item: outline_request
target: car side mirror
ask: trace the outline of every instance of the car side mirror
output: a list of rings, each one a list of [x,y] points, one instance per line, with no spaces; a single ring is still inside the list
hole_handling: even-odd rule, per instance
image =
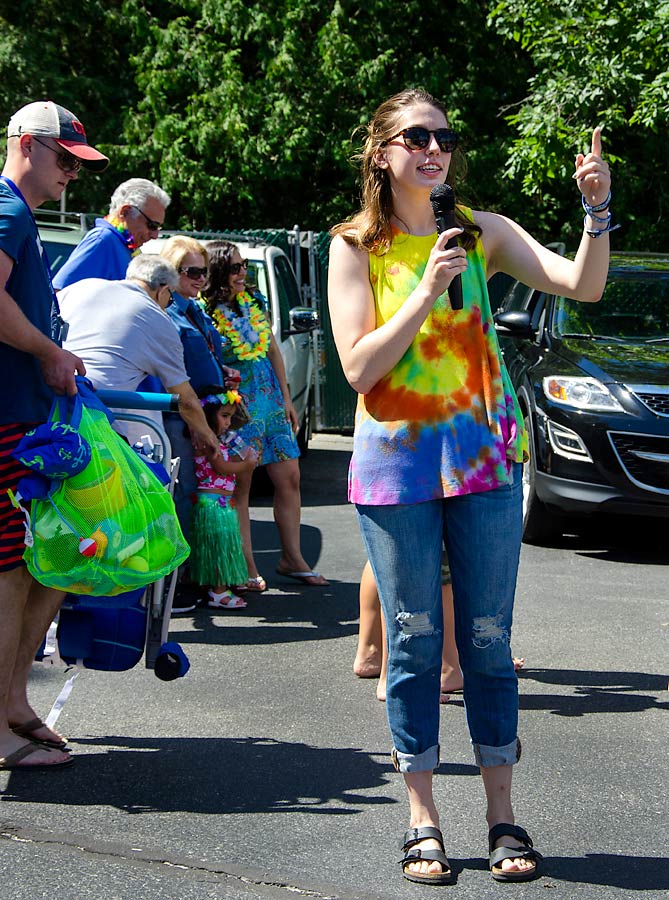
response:
[[[525,310],[520,311],[515,310],[511,311],[505,311],[494,315],[495,328],[500,336],[516,338],[527,338],[534,339],[536,336],[536,331],[531,324],[531,315],[529,311]]]
[[[310,332],[317,328],[319,324],[319,316],[316,310],[309,307],[304,307],[298,306],[289,310],[290,324],[290,328],[287,334],[296,334]]]

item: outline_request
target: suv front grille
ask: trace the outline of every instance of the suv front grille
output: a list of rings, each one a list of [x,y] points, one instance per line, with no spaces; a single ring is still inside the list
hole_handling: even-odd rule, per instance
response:
[[[649,409],[655,414],[663,416],[669,416],[669,388],[660,386],[642,385],[627,385],[628,389]]]
[[[669,438],[617,432],[608,432],[609,439],[627,477],[636,485],[647,490],[669,495]]]
[[[665,416],[669,416],[669,394],[662,394],[640,393],[637,395],[641,401],[652,411],[657,414]]]

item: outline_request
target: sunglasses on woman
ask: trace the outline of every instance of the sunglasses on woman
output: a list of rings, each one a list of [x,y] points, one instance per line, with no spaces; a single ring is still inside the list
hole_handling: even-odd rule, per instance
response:
[[[230,265],[230,274],[236,275],[240,273],[242,269],[247,270],[249,265],[249,260],[245,259],[240,263],[234,263]]]
[[[74,172],[78,173],[82,167],[82,162],[72,154],[64,150],[58,150],[52,147],[40,140],[33,134],[33,139],[38,143],[55,153],[57,157],[56,162],[58,166],[63,172],[68,173]]]
[[[196,280],[200,278],[206,278],[208,274],[208,270],[207,267],[198,267],[191,266],[187,267],[179,267],[178,272],[185,275],[192,280]]]
[[[441,151],[447,153],[451,153],[455,150],[458,140],[458,136],[456,132],[446,128],[431,130],[421,126],[412,126],[402,130],[389,139],[383,141],[381,146],[385,146],[399,137],[403,138],[405,146],[412,151],[422,150],[428,147],[432,135],[434,135],[436,141]]]

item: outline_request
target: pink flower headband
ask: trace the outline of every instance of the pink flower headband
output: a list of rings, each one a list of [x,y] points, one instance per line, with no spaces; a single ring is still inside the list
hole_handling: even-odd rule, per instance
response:
[[[239,392],[235,390],[230,390],[219,394],[210,394],[200,400],[200,405],[204,407],[209,404],[214,404],[219,403],[222,405],[234,405],[242,403],[242,398]]]

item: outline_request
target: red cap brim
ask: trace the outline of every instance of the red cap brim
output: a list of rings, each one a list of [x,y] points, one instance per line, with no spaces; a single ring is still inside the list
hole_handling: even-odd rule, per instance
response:
[[[100,172],[107,168],[109,164],[109,159],[101,153],[89,145],[74,141],[62,140],[58,138],[54,138],[55,142],[76,157],[81,160],[84,167],[92,171]]]

